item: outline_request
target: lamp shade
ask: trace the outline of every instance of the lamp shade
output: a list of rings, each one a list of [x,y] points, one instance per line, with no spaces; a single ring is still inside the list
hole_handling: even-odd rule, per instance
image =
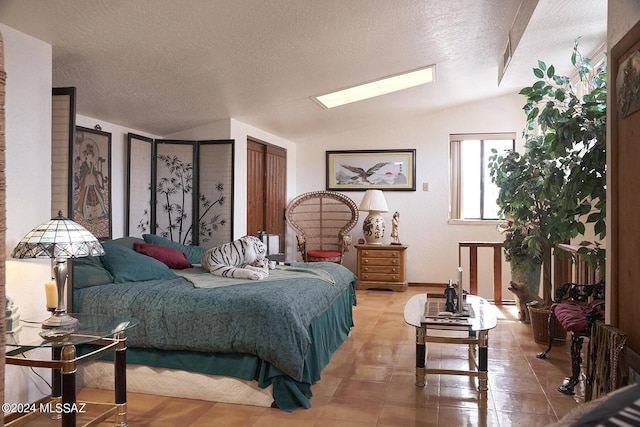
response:
[[[360,211],[375,212],[388,212],[388,207],[382,191],[380,190],[367,190],[360,204],[359,209]]]
[[[12,258],[48,258],[63,259],[105,255],[101,244],[95,236],[79,224],[62,216],[61,211],[57,217],[39,225],[28,233],[18,244],[12,252]]]

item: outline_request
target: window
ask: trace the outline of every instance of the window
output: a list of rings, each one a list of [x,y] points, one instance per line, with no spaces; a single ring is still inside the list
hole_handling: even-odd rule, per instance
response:
[[[515,133],[498,133],[496,134],[472,134],[450,135],[450,219],[481,220],[493,220],[498,219],[498,207],[496,203],[499,189],[491,180],[488,165],[488,161],[492,149],[502,152],[515,149]]]

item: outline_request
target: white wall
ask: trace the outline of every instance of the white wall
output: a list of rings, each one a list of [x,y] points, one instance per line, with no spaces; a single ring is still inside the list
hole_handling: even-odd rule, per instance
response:
[[[51,198],[50,194],[51,146],[51,83],[52,51],[50,45],[0,24],[5,50],[5,68],[7,76],[6,97],[6,169],[7,191],[6,207],[7,217],[6,246],[8,256],[23,236],[34,227],[49,219]],[[6,264],[6,295],[14,300],[22,319],[46,316],[45,305],[44,282],[50,278],[50,264],[48,260],[15,260],[8,258]],[[28,369],[14,366],[6,366],[5,383],[5,402],[26,402],[35,400],[51,392],[45,383]],[[38,369],[39,373],[50,381],[50,370]]]
[[[409,245],[407,252],[407,273],[409,282],[426,283],[445,283],[450,279],[455,279],[455,273],[458,262],[458,242],[463,240],[502,241],[502,236],[495,230],[495,224],[449,223],[448,218],[449,190],[449,135],[455,133],[514,132],[520,135],[525,125],[525,116],[522,110],[525,100],[522,96],[514,94],[432,113],[390,118],[386,121],[367,128],[356,129],[324,138],[315,139],[298,144],[297,174],[298,178],[297,193],[325,189],[325,151],[346,149],[416,149],[416,166],[417,192],[389,191],[384,192],[390,212],[384,215],[388,225],[395,210],[400,213],[399,233],[401,242]],[[492,276],[481,275],[481,293],[492,298]],[[355,269],[356,254],[354,249],[347,254],[345,265]],[[352,232],[355,242],[362,236],[362,222],[365,215],[361,219]],[[359,205],[364,192],[344,192]],[[422,183],[429,183],[429,191],[422,192]],[[504,292],[505,297],[510,299],[510,293]]]

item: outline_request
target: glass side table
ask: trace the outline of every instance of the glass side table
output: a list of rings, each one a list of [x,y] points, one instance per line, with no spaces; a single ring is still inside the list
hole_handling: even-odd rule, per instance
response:
[[[25,422],[25,418],[36,415],[40,412],[50,412],[54,417],[61,418],[63,427],[72,427],[76,425],[76,417],[79,407],[76,401],[76,365],[94,359],[110,351],[114,351],[115,393],[115,405],[108,404],[109,409],[85,426],[94,425],[115,414],[115,426],[127,426],[126,375],[126,342],[125,331],[135,326],[138,321],[133,318],[91,314],[71,313],[79,322],[71,329],[43,329],[39,322],[21,322],[21,328],[15,333],[6,333],[5,364],[52,369],[52,387],[51,400],[47,403],[30,407],[27,413],[14,417],[7,417],[5,426],[20,425]],[[41,359],[31,358],[24,353],[37,348],[51,348],[51,358]],[[90,352],[80,356],[76,356],[76,346],[82,344],[90,344],[97,347]]]

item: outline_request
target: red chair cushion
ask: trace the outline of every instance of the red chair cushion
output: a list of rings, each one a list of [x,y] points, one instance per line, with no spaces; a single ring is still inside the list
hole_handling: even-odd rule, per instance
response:
[[[600,301],[595,301],[588,303],[581,303],[573,301],[564,302],[553,304],[551,309],[557,318],[566,330],[574,332],[582,332],[586,330],[588,326],[587,315],[593,308],[595,304],[602,302]]]
[[[338,251],[328,250],[311,250],[307,251],[307,256],[314,258],[331,258],[340,257],[341,255],[342,254]]]

